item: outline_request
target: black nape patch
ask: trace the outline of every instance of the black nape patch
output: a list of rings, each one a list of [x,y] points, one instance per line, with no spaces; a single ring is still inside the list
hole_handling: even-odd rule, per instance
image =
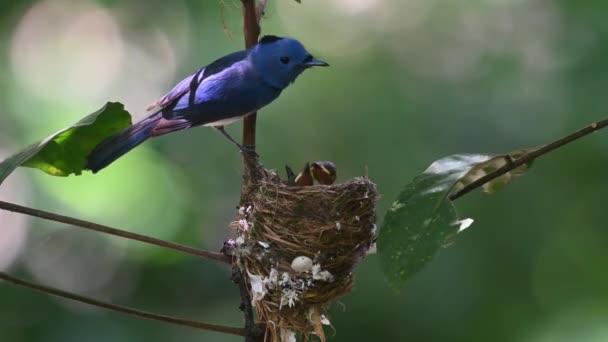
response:
[[[259,44],[267,44],[272,43],[279,40],[283,39],[283,37],[280,37],[272,35],[265,35],[260,39]]]

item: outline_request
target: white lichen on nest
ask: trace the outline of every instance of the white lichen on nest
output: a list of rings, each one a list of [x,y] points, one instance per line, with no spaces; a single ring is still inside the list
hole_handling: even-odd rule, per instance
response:
[[[334,277],[328,270],[322,270],[320,264],[315,264],[310,267],[308,271],[302,272],[295,271],[296,275],[288,272],[283,272],[280,277],[277,269],[272,266],[268,276],[258,275],[248,272],[249,281],[251,290],[252,305],[255,307],[257,302],[263,299],[270,292],[274,290],[280,290],[281,295],[279,306],[279,311],[284,305],[293,308],[302,296],[305,296],[308,291],[323,282],[334,282]]]
[[[250,187],[244,189],[246,204],[239,208],[239,214],[232,225],[237,235],[238,246],[235,251],[235,261],[243,271],[247,271],[250,294],[259,321],[267,323],[266,341],[278,342],[291,339],[292,334],[315,334],[324,341],[323,325],[330,324],[324,313],[330,301],[350,291],[353,283],[353,270],[375,241],[375,204],[377,196],[375,185],[366,178],[356,178],[346,183],[328,186],[312,186],[298,187],[286,185],[271,174],[262,170],[263,177]]]

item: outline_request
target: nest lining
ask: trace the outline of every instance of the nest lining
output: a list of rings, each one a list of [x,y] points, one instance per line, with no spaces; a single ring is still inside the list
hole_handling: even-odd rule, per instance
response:
[[[286,341],[291,332],[300,333],[306,341],[309,333],[315,334],[325,341],[322,324],[329,324],[324,314],[330,301],[350,291],[353,284],[353,270],[375,241],[375,206],[377,198],[376,186],[369,179],[360,177],[338,185],[291,186],[284,183],[271,171],[264,170],[259,177],[246,188],[243,206],[234,224],[237,229],[238,245],[235,254],[239,266],[248,275],[249,289],[259,322],[267,323],[266,341]],[[293,259],[304,256],[311,259],[313,267],[305,272],[296,272],[291,266]]]

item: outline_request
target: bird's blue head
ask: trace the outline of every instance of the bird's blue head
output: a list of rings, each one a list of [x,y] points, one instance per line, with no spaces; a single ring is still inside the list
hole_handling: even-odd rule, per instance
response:
[[[291,38],[284,38],[273,36],[264,36],[255,47],[251,50],[251,60],[255,70],[259,72],[262,79],[271,86],[277,88],[282,89],[286,87],[291,83],[305,70],[311,67],[320,66],[328,66],[327,63],[316,59],[309,53],[299,41]]]

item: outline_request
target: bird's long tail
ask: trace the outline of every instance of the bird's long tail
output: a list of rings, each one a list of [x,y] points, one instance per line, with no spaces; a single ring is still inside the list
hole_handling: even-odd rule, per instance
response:
[[[114,135],[107,138],[95,147],[88,157],[87,164],[87,168],[96,173],[110,164],[120,157],[146,140],[153,135],[155,129],[162,118],[162,114],[159,112],[137,123]]]

